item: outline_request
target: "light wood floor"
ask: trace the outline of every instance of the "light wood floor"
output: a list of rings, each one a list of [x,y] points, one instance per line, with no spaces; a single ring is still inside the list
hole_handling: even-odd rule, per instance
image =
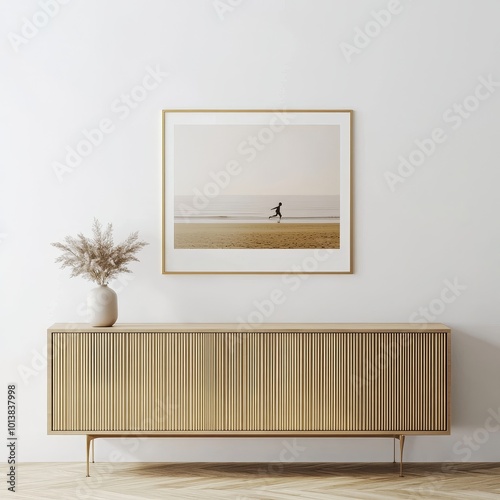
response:
[[[18,487],[15,496],[6,491],[6,483],[2,480],[0,498],[31,499],[92,499],[113,500],[118,499],[223,500],[284,500],[288,499],[331,500],[349,499],[366,500],[418,499],[423,500],[443,499],[452,500],[500,500],[500,463],[438,464],[427,463],[407,464],[405,478],[398,477],[397,464],[343,464],[321,463],[294,464],[268,463],[257,464],[239,463],[224,464],[220,463],[101,463],[91,464],[91,478],[85,478],[85,463],[23,463],[18,466]]]

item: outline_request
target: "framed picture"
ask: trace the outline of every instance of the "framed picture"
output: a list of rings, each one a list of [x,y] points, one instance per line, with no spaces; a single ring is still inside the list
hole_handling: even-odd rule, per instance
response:
[[[164,274],[177,273],[352,273],[352,181],[352,110],[163,110],[162,121],[163,143],[162,270]]]

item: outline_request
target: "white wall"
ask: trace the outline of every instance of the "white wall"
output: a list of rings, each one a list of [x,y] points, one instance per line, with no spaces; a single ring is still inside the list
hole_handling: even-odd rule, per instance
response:
[[[20,454],[21,461],[74,461],[84,459],[84,437],[46,436],[46,370],[38,354],[45,349],[45,329],[54,322],[82,321],[81,305],[91,284],[70,276],[53,262],[58,252],[48,244],[81,231],[88,234],[93,217],[114,223],[117,240],[137,229],[150,246],[142,251],[131,281],[119,289],[120,322],[233,322],[245,317],[276,287],[282,288],[287,299],[268,320],[272,322],[402,322],[419,317],[419,308],[433,305],[437,320],[453,327],[453,431],[450,437],[408,438],[407,459],[415,461],[500,461],[500,434],[488,420],[489,411],[500,408],[499,225],[500,89],[498,83],[456,131],[448,109],[473,94],[482,77],[500,83],[500,3],[494,0],[404,0],[389,24],[348,62],[341,49],[342,42],[353,44],[356,27],[364,27],[373,17],[370,11],[388,8],[389,0],[245,0],[220,18],[214,6],[230,5],[229,1],[195,0],[72,0],[32,37],[17,47],[24,17],[44,22],[37,0],[4,1],[0,24],[1,64],[0,101],[0,234],[2,354],[2,395],[9,380],[18,383]],[[355,109],[355,275],[311,276],[294,292],[277,276],[163,276],[160,272],[161,145],[160,110],[164,108],[252,108]],[[278,460],[283,447],[282,440],[178,440],[141,441],[139,448],[117,441],[97,442],[97,459],[108,460],[113,449],[125,460],[149,461],[214,460]],[[301,440],[300,461],[392,460],[390,440]],[[74,147],[85,129],[95,128],[102,118],[110,118],[116,129],[78,166],[58,179],[53,170],[53,162],[63,162],[67,145]],[[383,174],[397,171],[399,155],[408,156],[435,128],[442,128],[447,139],[392,192]],[[149,66],[169,74],[124,120],[112,103],[141,82]],[[438,301],[448,279],[466,287],[441,309]],[[469,445],[460,441],[472,435]]]

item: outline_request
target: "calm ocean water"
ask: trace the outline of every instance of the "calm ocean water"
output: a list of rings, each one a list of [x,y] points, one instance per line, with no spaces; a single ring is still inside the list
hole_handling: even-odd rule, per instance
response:
[[[269,222],[269,216],[276,214],[271,208],[275,207],[281,202],[282,222],[340,222],[340,196],[242,196],[220,195],[211,199],[206,206],[202,199],[196,199],[192,196],[176,196],[174,202],[174,214],[175,222]]]

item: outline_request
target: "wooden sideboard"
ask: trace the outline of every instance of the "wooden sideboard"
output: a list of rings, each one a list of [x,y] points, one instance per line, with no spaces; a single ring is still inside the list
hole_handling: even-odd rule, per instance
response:
[[[119,324],[108,328],[77,324],[55,324],[48,331],[48,434],[81,434],[87,436],[87,475],[89,475],[89,454],[96,438],[105,437],[267,436],[338,437],[342,436],[389,437],[400,440],[400,475],[403,471],[403,450],[405,435],[450,434],[450,329],[443,324],[262,324],[248,331],[236,324]]]

